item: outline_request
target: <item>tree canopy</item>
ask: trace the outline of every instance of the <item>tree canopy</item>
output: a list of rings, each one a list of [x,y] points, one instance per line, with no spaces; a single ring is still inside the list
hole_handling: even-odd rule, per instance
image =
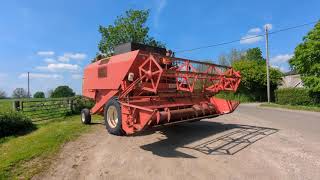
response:
[[[73,90],[68,86],[58,86],[51,94],[51,98],[58,98],[67,97],[71,97],[75,96],[75,94]]]
[[[293,58],[289,61],[289,63],[294,70],[301,75],[303,81],[305,86],[309,87],[311,91],[320,93],[320,20],[311,31],[303,38],[303,42],[298,45],[295,49]]]
[[[27,98],[28,96],[28,95],[25,89],[21,88],[16,88],[13,92],[12,97],[15,98]]]
[[[243,58],[245,54],[245,51],[242,50],[232,49],[231,50],[229,53],[225,54],[221,54],[218,58],[219,64],[224,65],[231,66],[231,64],[235,61],[239,60]]]
[[[101,34],[101,39],[98,46],[100,52],[108,56],[113,55],[114,47],[120,44],[129,42],[133,42],[140,43],[148,45],[160,47],[164,47],[164,44],[156,40],[148,34],[150,29],[145,25],[149,15],[149,10],[135,10],[129,9],[131,10],[126,11],[124,15],[121,15],[116,18],[113,25],[109,25],[106,27],[100,25],[99,30]]]
[[[247,50],[244,57],[246,58],[244,59],[251,60],[265,60],[262,55],[262,52],[260,48],[256,47],[257,48],[251,48]]]
[[[260,48],[256,47],[254,48],[250,48],[246,50],[231,49],[229,53],[225,54],[221,54],[218,58],[219,64],[224,65],[228,65],[228,66],[232,65],[235,61],[240,60],[246,59],[247,60],[265,60],[262,55],[262,52]]]
[[[32,96],[35,98],[45,98],[45,96],[44,92],[39,91],[37,92]]]
[[[266,96],[267,79],[266,74],[266,62],[261,60],[256,61],[244,59],[241,60],[237,61],[235,61],[232,65],[233,67],[241,72],[241,82],[240,86],[239,91],[244,93],[248,93],[253,96],[255,100],[261,101],[265,100]],[[274,68],[270,67],[270,88],[272,93],[277,87],[281,80],[282,74],[279,70]]]
[[[266,70],[266,62],[262,55],[262,51],[258,48],[252,48],[245,51],[233,50],[230,52],[227,59],[235,70],[239,70],[241,73],[241,83],[239,89],[239,93],[245,94],[251,97],[253,100],[262,101],[266,99],[266,89],[267,85]],[[270,70],[270,84],[272,95],[277,86],[281,80],[282,74],[279,70],[271,67]]]

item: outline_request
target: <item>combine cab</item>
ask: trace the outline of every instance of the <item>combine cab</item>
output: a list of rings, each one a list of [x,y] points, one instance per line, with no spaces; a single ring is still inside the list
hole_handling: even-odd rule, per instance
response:
[[[152,47],[138,44],[129,43],[120,46],[115,49],[116,55],[109,58],[103,59],[87,66],[84,71],[83,84],[83,95],[87,97],[95,100],[96,104],[91,110],[86,109],[82,110],[81,119],[84,124],[91,123],[91,114],[99,114],[104,115],[106,127],[109,133],[117,135],[131,134],[151,127],[209,118],[233,112],[240,102],[220,99],[213,96],[221,91],[236,91],[240,82],[240,73],[227,66],[223,66],[205,62],[200,62],[187,59],[172,57],[165,49]]]

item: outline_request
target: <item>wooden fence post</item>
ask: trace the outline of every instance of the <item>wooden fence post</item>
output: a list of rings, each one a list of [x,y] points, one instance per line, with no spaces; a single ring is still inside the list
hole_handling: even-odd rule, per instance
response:
[[[72,113],[74,113],[73,100],[74,99],[69,99],[69,104],[71,112]]]
[[[16,100],[12,102],[12,106],[14,111],[20,111],[21,107],[21,105],[19,104],[21,104],[19,100]]]

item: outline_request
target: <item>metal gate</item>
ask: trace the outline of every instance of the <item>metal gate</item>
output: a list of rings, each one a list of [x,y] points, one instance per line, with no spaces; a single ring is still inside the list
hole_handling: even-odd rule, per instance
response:
[[[16,111],[20,111],[21,112],[30,118],[35,122],[36,121],[43,121],[66,116],[67,114],[72,113],[73,100],[70,98],[66,99],[56,99],[34,100],[20,100],[14,101],[14,102],[13,106]]]

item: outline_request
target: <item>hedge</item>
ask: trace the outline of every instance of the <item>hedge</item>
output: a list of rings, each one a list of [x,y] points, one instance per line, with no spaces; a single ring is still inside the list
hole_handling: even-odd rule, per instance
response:
[[[35,129],[36,129],[36,127],[29,118],[25,116],[20,113],[16,112],[4,112],[0,113],[0,137],[23,134],[31,131]]]
[[[75,96],[73,100],[73,112],[74,114],[78,114],[80,113],[82,109],[86,108],[91,109],[94,105],[96,103],[92,100],[82,96]]]
[[[240,93],[228,92],[224,92],[222,91],[215,95],[215,97],[229,100],[235,100],[241,102],[241,103],[246,102],[255,102],[255,97],[252,95],[248,93],[247,94],[245,93]]]
[[[275,101],[277,104],[281,104],[283,105],[287,104],[292,105],[315,105],[316,101],[314,97],[313,97],[308,89],[304,88],[282,88],[284,89],[279,89],[275,90]]]

